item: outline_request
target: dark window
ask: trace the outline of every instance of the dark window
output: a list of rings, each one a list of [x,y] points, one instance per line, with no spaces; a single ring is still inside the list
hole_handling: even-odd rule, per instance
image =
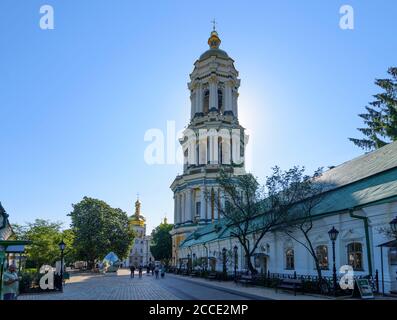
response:
[[[323,269],[328,269],[328,247],[325,245],[321,245],[316,247],[316,254],[320,268]]]
[[[287,249],[285,253],[286,263],[286,269],[289,270],[294,270],[294,250],[290,248],[288,249]]]
[[[201,202],[196,202],[196,216],[200,216],[201,206]]]
[[[352,266],[354,270],[363,270],[362,255],[362,244],[358,242],[353,242],[347,245],[348,264]]]
[[[207,89],[204,94],[203,109],[204,114],[207,114],[209,111],[209,92]]]
[[[221,113],[223,109],[223,94],[222,90],[218,90],[218,111]]]

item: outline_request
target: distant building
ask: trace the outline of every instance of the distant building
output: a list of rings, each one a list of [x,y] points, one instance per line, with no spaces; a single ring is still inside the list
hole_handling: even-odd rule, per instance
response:
[[[135,213],[130,217],[129,222],[132,229],[135,233],[135,236],[132,248],[131,248],[129,257],[125,260],[124,265],[127,267],[133,265],[137,268],[139,265],[146,266],[155,261],[150,251],[151,236],[146,235],[146,220],[141,213],[141,204],[138,198],[135,204]]]

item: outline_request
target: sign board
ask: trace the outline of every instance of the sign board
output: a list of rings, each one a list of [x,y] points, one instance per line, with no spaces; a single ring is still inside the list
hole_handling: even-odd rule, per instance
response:
[[[354,291],[358,292],[362,299],[373,299],[374,297],[373,293],[372,288],[368,280],[369,279],[356,279],[355,282],[355,287]]]

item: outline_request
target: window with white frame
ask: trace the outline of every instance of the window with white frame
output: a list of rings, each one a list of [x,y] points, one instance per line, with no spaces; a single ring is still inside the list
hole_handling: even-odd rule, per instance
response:
[[[328,269],[328,246],[326,245],[320,245],[316,247],[316,256],[318,260],[319,265],[321,269]]]
[[[286,270],[293,270],[295,269],[294,262],[294,250],[291,248],[287,248],[285,252],[285,259],[286,263],[285,266]]]
[[[363,253],[362,244],[359,242],[352,242],[347,245],[347,250],[348,264],[353,267],[354,270],[363,270],[363,259],[362,261]]]

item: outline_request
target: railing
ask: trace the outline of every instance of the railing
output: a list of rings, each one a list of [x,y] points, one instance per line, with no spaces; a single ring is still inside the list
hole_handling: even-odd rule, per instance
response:
[[[260,273],[256,274],[253,281],[255,285],[272,287],[277,285],[282,279],[298,279],[303,281],[304,289],[308,292],[320,292],[318,285],[319,283],[319,277],[316,275],[302,275],[295,272],[291,273],[272,273],[269,271],[263,274]],[[354,276],[354,280],[361,279],[367,279],[374,293],[379,293],[379,274],[377,269],[374,275],[364,275]],[[218,280],[234,280],[236,281],[244,275],[248,275],[248,271],[237,271],[235,274],[233,270],[228,270],[227,275],[220,271],[216,271]],[[333,292],[333,276],[323,276],[321,277],[324,287],[321,289],[325,289],[321,293],[329,294]],[[343,291],[338,284],[343,276],[337,275],[337,295],[350,295],[353,291],[349,289]],[[177,274],[189,275],[192,271],[182,267],[174,267],[169,270]],[[208,270],[195,271],[195,275],[206,277],[211,272]]]
[[[269,279],[298,279],[304,282],[319,283],[319,277],[315,275],[300,275],[295,272],[287,274],[276,273],[272,273],[268,272],[266,276]],[[379,293],[379,274],[377,269],[374,275],[365,275],[353,276],[354,280],[361,279],[367,279],[372,288],[374,293]],[[321,279],[326,282],[329,288],[333,288],[333,276],[322,276]],[[341,293],[350,294],[352,290],[346,289],[348,290],[342,290],[339,285],[340,279],[341,281],[342,276],[338,275],[337,276],[338,292]]]

